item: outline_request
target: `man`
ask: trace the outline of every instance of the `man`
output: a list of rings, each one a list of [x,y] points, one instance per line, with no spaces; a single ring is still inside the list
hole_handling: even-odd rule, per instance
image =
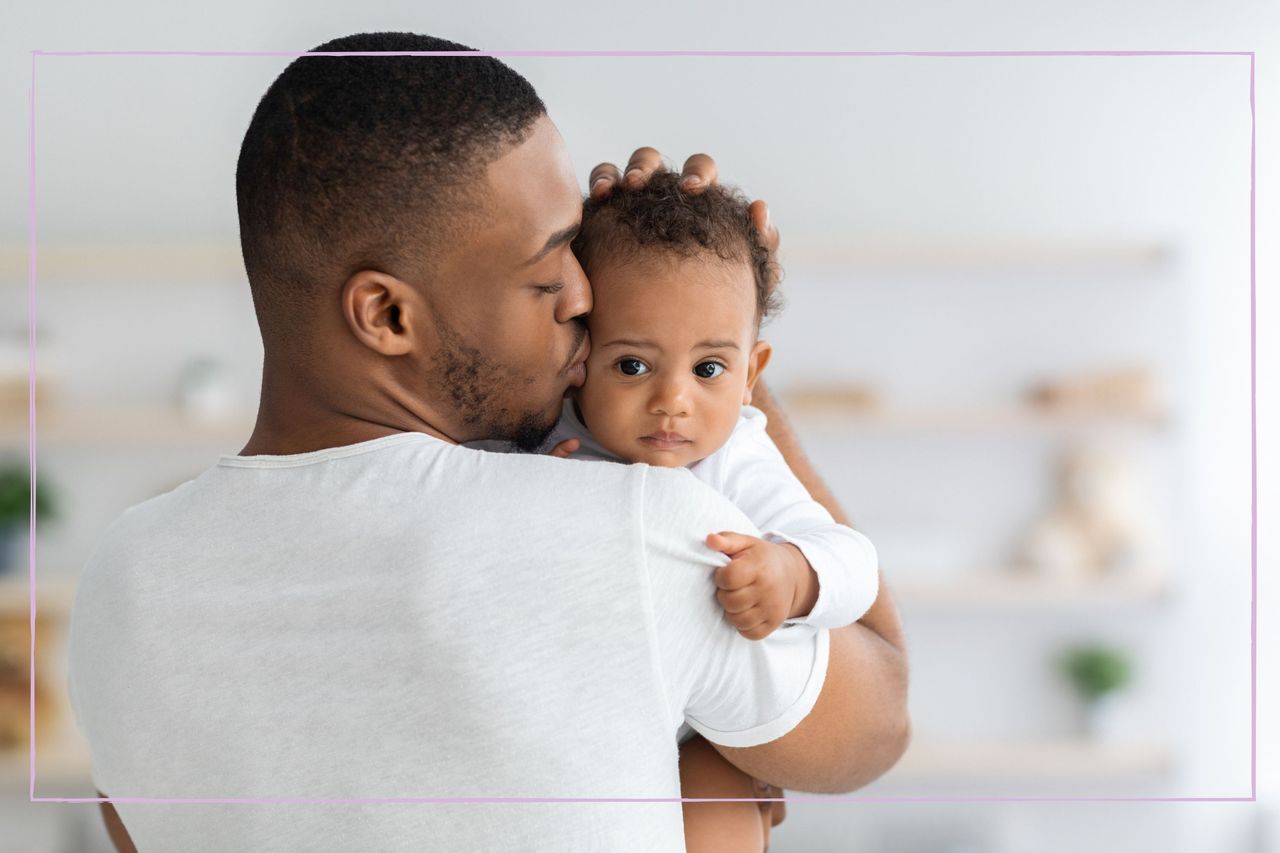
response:
[[[675,731],[686,720],[743,772],[780,786],[815,791],[850,791],[885,771],[902,754],[908,735],[905,659],[897,616],[886,593],[861,623],[836,632],[789,629],[756,643],[739,636],[717,607],[711,573],[724,559],[702,545],[710,531],[756,532],[737,509],[681,471],[486,453],[458,446],[475,439],[504,439],[532,449],[550,432],[566,390],[582,381],[591,290],[570,248],[582,204],[564,144],[529,83],[490,57],[303,57],[290,65],[263,96],[245,137],[236,174],[242,249],[265,346],[259,419],[246,447],[184,486],[127,511],[108,531],[83,576],[71,627],[70,686],[76,714],[90,744],[99,791],[122,800],[103,813],[124,850],[682,850],[679,803],[365,804],[348,801],[419,797],[678,798]],[[460,45],[410,34],[368,34],[329,41],[316,52],[467,50]],[[656,151],[640,149],[623,175],[606,163],[591,173],[592,192],[643,179],[659,164]],[[143,804],[128,798],[346,800],[332,805]],[[775,411],[775,440],[818,498],[828,500]],[[691,183],[715,181],[714,163],[697,156],[686,168]]]

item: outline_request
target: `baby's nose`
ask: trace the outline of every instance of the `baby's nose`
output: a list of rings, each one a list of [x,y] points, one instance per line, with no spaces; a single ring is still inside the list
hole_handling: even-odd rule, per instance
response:
[[[668,381],[661,384],[652,402],[652,413],[671,417],[688,414],[688,396],[684,382],[678,381]]]

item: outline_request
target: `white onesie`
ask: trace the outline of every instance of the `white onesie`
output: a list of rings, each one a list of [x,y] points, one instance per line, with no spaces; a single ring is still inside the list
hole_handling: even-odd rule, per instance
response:
[[[853,623],[869,609],[878,594],[878,562],[875,547],[865,535],[835,522],[829,512],[808,494],[766,432],[767,416],[759,409],[745,405],[736,426],[724,446],[686,469],[730,500],[752,520],[767,541],[792,544],[799,548],[818,576],[819,594],[809,615],[784,622],[784,626],[807,625],[813,628],[839,628]],[[539,452],[548,452],[565,439],[580,439],[580,447],[570,458],[624,462],[596,442],[578,416],[571,398],[565,400],[560,421]]]

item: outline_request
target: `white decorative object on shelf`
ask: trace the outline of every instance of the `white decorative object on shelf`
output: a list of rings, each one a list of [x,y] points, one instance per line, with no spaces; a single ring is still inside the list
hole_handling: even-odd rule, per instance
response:
[[[1149,500],[1145,497],[1143,480],[1131,455],[1110,447],[1095,444],[1073,447],[1059,457],[1056,491],[1051,508],[1035,522],[1018,547],[1015,563],[1041,576],[1068,581],[1083,571],[1089,579],[1132,575],[1158,557]]]
[[[207,421],[223,421],[236,412],[238,397],[238,390],[234,377],[225,365],[215,359],[206,357],[194,359],[185,364],[179,375],[177,394],[179,408],[182,413],[196,419]]]

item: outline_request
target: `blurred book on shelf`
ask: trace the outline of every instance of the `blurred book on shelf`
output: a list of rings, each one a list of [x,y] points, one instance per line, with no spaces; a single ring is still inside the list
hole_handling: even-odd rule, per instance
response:
[[[883,406],[882,394],[871,384],[811,384],[794,386],[786,392],[785,396],[788,407],[803,410],[829,410],[833,409],[857,412],[878,412]]]
[[[34,690],[37,746],[47,741],[47,734],[53,727],[57,714],[56,704],[47,685],[38,677],[32,685],[30,649],[31,631],[28,612],[22,612],[0,612],[0,756],[6,756],[20,750],[25,752],[28,745],[29,725],[29,709]],[[46,619],[36,619],[37,647],[46,639],[50,628]]]
[[[1028,388],[1027,400],[1032,406],[1046,411],[1064,413],[1125,414],[1137,416],[1151,416],[1160,412],[1162,403],[1155,375],[1146,366],[1133,366],[1077,375],[1042,380]]]

